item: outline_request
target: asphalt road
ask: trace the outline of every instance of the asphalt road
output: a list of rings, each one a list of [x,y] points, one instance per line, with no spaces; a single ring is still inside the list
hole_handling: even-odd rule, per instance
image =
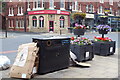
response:
[[[55,36],[53,35],[58,36],[60,35],[58,34],[52,34],[54,33],[50,34],[49,33],[43,34],[33,34],[19,33],[7,33],[9,34],[8,38],[2,38],[1,37],[0,42],[2,45],[0,47],[0,53],[4,53],[1,55],[5,55],[9,57],[12,63],[13,63],[14,60],[16,56],[16,50],[18,49],[19,45],[26,43],[28,43],[32,42],[32,38],[38,37],[43,38],[44,37]],[[117,33],[113,32],[115,33],[110,33],[105,36],[107,36],[111,38],[113,40],[117,42],[116,44],[117,44],[116,46],[118,47],[118,40],[118,36],[120,33]],[[96,36],[101,36],[101,35],[97,33],[93,33],[89,32],[91,33],[86,33],[84,36],[90,39],[93,39],[95,35]],[[69,37],[74,36],[73,34],[69,34],[67,35],[64,34],[60,36],[65,36]]]
[[[107,57],[99,56],[95,55],[94,59],[91,61],[86,62],[92,65],[91,68],[84,68],[70,67],[70,68],[58,71],[44,75],[38,75],[33,78],[117,78],[118,76],[118,72],[120,72],[118,68],[118,62],[119,64],[118,59],[119,55],[118,52],[119,54],[120,45],[119,41],[120,35],[119,35],[120,33],[116,33],[112,32],[114,33],[110,33],[105,36],[107,36],[111,38],[112,40],[116,41],[116,47],[117,49],[115,55],[114,55]],[[16,56],[17,52],[16,52],[19,46],[20,45],[25,43],[29,43],[32,42],[32,38],[38,37],[43,38],[41,37],[57,36],[60,34],[55,34],[51,33],[53,34],[48,33],[44,34],[34,34],[18,33],[9,33],[9,34],[8,38],[0,38],[0,44],[3,44],[0,47],[0,56],[2,52],[3,54],[1,55],[6,55],[11,61],[11,63],[12,65]],[[89,38],[92,39],[95,37],[93,36],[101,36],[100,34],[96,33],[87,32],[84,36]],[[2,71],[2,77],[4,78],[8,78],[9,69],[8,70]],[[73,34],[69,34],[65,35],[64,34],[60,36],[65,36],[69,37],[74,36]]]

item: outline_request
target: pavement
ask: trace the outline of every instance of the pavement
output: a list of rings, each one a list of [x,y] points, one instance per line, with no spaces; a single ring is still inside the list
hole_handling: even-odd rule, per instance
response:
[[[95,55],[92,61],[87,61],[86,63],[92,64],[90,68],[74,67],[70,67],[66,69],[61,70],[46,74],[42,75],[35,75],[33,79],[40,78],[72,78],[70,79],[77,78],[106,78],[105,80],[108,78],[118,78],[119,73],[117,72],[120,72],[118,68],[118,64],[119,64],[118,60],[119,55],[118,52],[119,54],[118,35],[116,35],[120,33],[112,33],[108,34],[108,36],[112,36],[112,39],[116,41],[117,43],[116,51],[114,55],[108,56],[104,57],[106,56],[101,56]],[[31,37],[46,36],[57,36],[60,34],[52,33],[34,33],[28,34],[26,33],[22,34],[24,33],[19,33],[9,32],[8,35],[9,35],[7,39],[6,38],[2,36],[0,40],[5,40],[1,42],[1,43],[8,39],[14,39],[18,37],[22,38],[19,36],[29,37],[27,38]],[[1,73],[0,76],[3,78],[10,78],[9,75],[10,69],[5,70],[1,71],[0,72]],[[87,32],[86,35],[87,37],[91,38],[90,34],[91,36],[92,34],[92,38],[94,34],[94,36],[100,35],[95,32]],[[11,58],[12,62],[13,65],[14,60],[16,55],[13,54],[17,54],[16,53],[10,54],[7,56],[11,55],[15,56]],[[70,37],[74,35],[69,33],[67,34],[63,34],[60,36],[68,36]],[[4,48],[1,50],[4,51]],[[6,34],[1,34],[4,35]],[[3,33],[2,31],[1,33]]]

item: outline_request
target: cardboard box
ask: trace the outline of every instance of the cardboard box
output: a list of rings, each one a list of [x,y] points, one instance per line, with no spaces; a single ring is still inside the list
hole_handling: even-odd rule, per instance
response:
[[[36,60],[37,55],[39,48],[37,47],[37,43],[27,43],[29,44],[24,44],[20,45],[18,49],[18,53],[14,63],[12,67],[11,68],[10,73],[10,77],[17,78],[23,78],[27,79],[31,78],[32,75],[38,71],[35,70],[37,70],[36,66],[37,67],[35,62]]]

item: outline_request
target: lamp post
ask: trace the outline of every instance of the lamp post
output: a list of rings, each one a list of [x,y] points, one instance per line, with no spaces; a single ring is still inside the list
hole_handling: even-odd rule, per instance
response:
[[[5,28],[5,36],[7,39],[7,23],[6,23]],[[6,22],[9,20],[8,19],[8,18],[6,18]]]

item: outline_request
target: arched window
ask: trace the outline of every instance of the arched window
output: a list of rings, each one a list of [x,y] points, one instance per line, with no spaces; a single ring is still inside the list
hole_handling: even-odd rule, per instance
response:
[[[44,27],[44,18],[45,17],[41,16],[39,18],[39,27]]]
[[[65,20],[63,16],[61,16],[60,19],[60,28],[64,28],[64,22]]]
[[[32,19],[33,23],[33,27],[37,27],[37,17],[35,16],[34,15]]]

